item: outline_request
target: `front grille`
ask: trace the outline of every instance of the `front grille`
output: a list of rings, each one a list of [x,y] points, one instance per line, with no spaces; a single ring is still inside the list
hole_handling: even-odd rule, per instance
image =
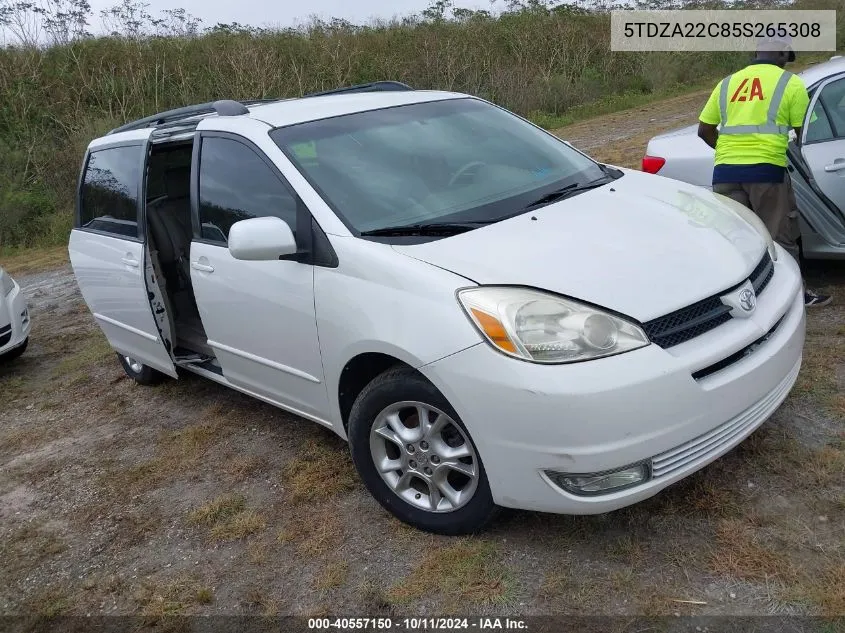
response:
[[[655,456],[652,460],[652,470],[653,480],[665,477],[690,464],[721,452],[723,448],[738,438],[747,436],[770,416],[788,393],[796,379],[801,365],[797,364],[776,388],[754,405],[737,416],[708,432],[675,448]]]
[[[731,308],[722,303],[718,297],[711,297],[644,324],[644,328],[651,341],[664,348],[672,347],[698,336],[726,322],[732,318],[729,314]]]
[[[774,275],[774,264],[771,258],[767,252],[754,270],[749,278],[754,288],[756,294],[759,295],[766,287]]]
[[[645,323],[642,327],[651,341],[664,349],[680,344],[703,334],[731,320],[730,312],[731,308],[722,303],[720,296],[742,285],[745,281],[721,293]],[[766,288],[774,273],[774,265],[767,251],[759,263],[752,272],[749,279],[758,295]]]
[[[12,335],[12,330],[11,325],[5,326],[7,327],[0,328],[0,348],[7,344],[10,340]]]

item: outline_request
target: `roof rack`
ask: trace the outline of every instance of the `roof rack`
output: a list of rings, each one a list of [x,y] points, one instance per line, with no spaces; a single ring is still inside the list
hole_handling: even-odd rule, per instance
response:
[[[276,101],[278,99],[263,99],[240,102],[229,100],[222,100],[178,108],[166,111],[130,122],[111,130],[109,134],[158,126],[196,116],[215,113],[221,116],[233,116],[248,113],[246,106]]]
[[[302,98],[321,96],[345,93],[372,92],[391,91],[411,91],[414,89],[402,82],[394,81],[377,81],[375,82],[361,84],[324,91],[306,94]]]
[[[256,99],[241,102],[232,100],[221,100],[173,109],[159,113],[130,122],[111,130],[109,134],[160,126],[193,117],[215,113],[221,116],[235,116],[249,113],[247,106],[257,105],[281,101],[281,99]],[[409,86],[397,81],[377,81],[372,83],[361,84],[303,95],[301,98],[347,93],[394,91],[410,91],[414,89]]]

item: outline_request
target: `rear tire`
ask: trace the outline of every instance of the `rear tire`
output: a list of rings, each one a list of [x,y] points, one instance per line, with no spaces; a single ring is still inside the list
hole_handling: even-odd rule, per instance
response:
[[[478,532],[488,523],[496,509],[482,462],[468,431],[444,396],[420,374],[406,366],[388,370],[373,380],[358,396],[350,413],[348,433],[353,461],[363,481],[374,498],[398,519],[421,530],[446,535],[460,535]]]
[[[0,355],[0,362],[9,362],[20,357],[24,353],[28,346],[28,336],[21,345],[10,351]]]
[[[150,386],[158,384],[164,380],[165,375],[158,371],[130,357],[117,353],[118,358],[127,376],[139,384],[146,386]]]

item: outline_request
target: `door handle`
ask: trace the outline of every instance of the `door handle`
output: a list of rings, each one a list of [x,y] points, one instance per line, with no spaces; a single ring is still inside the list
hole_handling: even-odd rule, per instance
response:
[[[203,272],[207,272],[210,273],[214,271],[213,266],[208,265],[197,262],[191,262],[191,267],[196,270]]]
[[[139,266],[139,262],[133,258],[129,257],[124,257],[121,261],[126,265],[131,267],[138,268]]]
[[[830,165],[826,165],[824,168],[824,172],[836,172],[845,169],[845,160],[839,160]]]

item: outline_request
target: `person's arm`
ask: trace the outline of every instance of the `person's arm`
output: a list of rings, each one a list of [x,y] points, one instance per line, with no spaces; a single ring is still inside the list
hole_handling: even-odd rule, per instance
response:
[[[793,76],[788,87],[792,87],[790,105],[788,111],[789,126],[795,130],[796,136],[796,145],[800,146],[803,126],[809,106],[809,96],[804,83],[799,76]]]
[[[718,129],[718,125],[721,121],[721,114],[718,101],[719,97],[721,81],[712,92],[699,117],[698,137],[702,139],[707,145],[714,149],[716,148],[719,134]]]
[[[699,120],[698,133],[698,137],[702,139],[706,144],[715,150],[717,143],[719,134],[717,125],[709,124]]]

